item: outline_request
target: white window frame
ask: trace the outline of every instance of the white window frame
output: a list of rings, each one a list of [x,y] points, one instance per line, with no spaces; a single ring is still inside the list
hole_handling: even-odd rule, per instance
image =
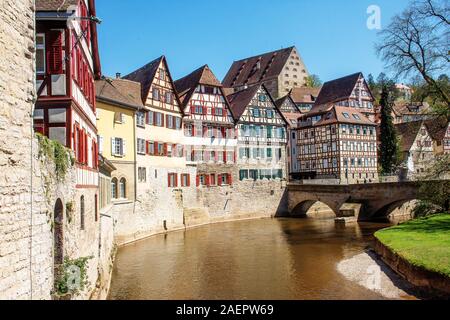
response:
[[[37,34],[36,35],[36,39],[40,37],[44,38],[43,39],[43,44],[37,44],[37,40],[36,43],[36,54],[37,56],[37,51],[42,50],[43,52],[43,56],[44,70],[38,70],[37,65],[36,66],[36,72],[38,75],[42,75],[46,73],[47,64],[46,63],[46,47],[45,49],[46,43],[46,38],[45,33],[39,33]]]

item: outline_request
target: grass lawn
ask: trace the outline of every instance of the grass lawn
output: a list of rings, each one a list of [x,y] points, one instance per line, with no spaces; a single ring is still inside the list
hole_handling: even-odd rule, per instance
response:
[[[442,214],[413,220],[397,226],[378,231],[374,236],[396,253],[414,265],[420,267],[445,275],[450,277],[450,214]]]

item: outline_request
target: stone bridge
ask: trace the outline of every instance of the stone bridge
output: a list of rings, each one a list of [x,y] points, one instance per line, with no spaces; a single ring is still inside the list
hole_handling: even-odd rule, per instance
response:
[[[314,204],[319,201],[329,206],[338,217],[342,216],[341,209],[344,204],[361,204],[361,209],[357,218],[361,221],[367,221],[386,216],[391,212],[393,208],[398,207],[409,201],[417,199],[419,190],[419,186],[418,182],[397,182],[395,183],[384,183],[368,184],[346,185],[317,185],[297,184],[293,183],[288,185],[288,207],[291,216],[298,216],[305,215]]]

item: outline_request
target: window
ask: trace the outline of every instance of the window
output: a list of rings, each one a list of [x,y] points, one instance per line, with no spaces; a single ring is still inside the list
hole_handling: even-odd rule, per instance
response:
[[[189,187],[190,185],[190,175],[188,174],[182,174],[181,177],[181,186],[184,187]]]
[[[273,110],[267,110],[266,113],[266,117],[270,119],[274,118],[274,114]]]
[[[141,127],[145,127],[145,116],[144,112],[137,112],[136,117],[136,122],[137,126]]]
[[[267,158],[270,159],[271,159],[273,155],[273,151],[272,148],[267,148]]]
[[[37,34],[36,37],[36,70],[37,74],[45,74],[46,70],[46,62],[45,41],[45,34]]]
[[[168,104],[172,104],[173,102],[173,94],[170,92],[166,92],[165,95],[165,102]]]
[[[125,123],[125,115],[123,113],[119,112],[115,112],[114,121],[116,123],[121,124]]]
[[[199,114],[203,114],[203,106],[201,105],[195,105],[194,109],[194,113]]]
[[[350,115],[347,113],[345,112],[341,114],[343,114],[343,115],[346,119],[350,119]]]
[[[254,108],[252,111],[253,117],[258,118],[260,117],[260,109],[258,108]]]
[[[174,124],[174,117],[170,115],[168,115],[167,118],[167,127],[170,129],[175,129]]]
[[[81,230],[85,230],[85,197],[83,196],[81,196],[80,203],[80,228]]]
[[[145,154],[146,152],[146,141],[143,139],[138,138],[137,141],[137,153],[140,154]]]
[[[266,102],[267,98],[266,95],[262,94],[260,94],[259,97],[259,101],[262,102]]]
[[[193,125],[191,124],[186,124],[185,127],[185,136],[190,137],[194,136],[193,135]]]
[[[116,199],[118,198],[118,194],[117,190],[118,186],[118,182],[116,178],[113,178],[111,181],[111,195],[112,199]]]
[[[112,138],[112,155],[115,156],[121,157],[125,156],[125,143],[124,139],[120,138]]]
[[[234,163],[234,152],[232,151],[228,151],[230,152],[226,152],[226,162],[229,163]]]
[[[155,113],[155,125],[158,126],[162,127],[163,125],[163,118],[161,113]]]
[[[146,117],[147,117],[146,121],[148,125],[154,125],[154,112],[152,111],[148,111]]]
[[[240,170],[239,177],[240,177],[240,181],[242,181],[248,179],[249,179],[249,170]]]
[[[178,185],[178,177],[177,173],[169,173],[168,176],[168,187],[171,188],[176,188]]]
[[[159,69],[159,79],[164,81],[165,79],[165,73],[164,69]]]
[[[358,116],[360,115],[354,114],[353,114],[353,116],[356,120],[360,120],[362,119]]]
[[[151,141],[150,141],[146,143],[148,144],[147,145],[148,151],[147,151],[149,155],[155,155],[155,143]]]
[[[216,108],[215,111],[215,115],[218,116],[222,116],[224,115],[224,111],[223,108]]]
[[[154,100],[159,101],[160,99],[160,93],[159,89],[155,88],[154,88],[152,92],[152,96]]]
[[[145,183],[146,181],[146,168],[144,167],[139,167],[138,170],[138,181],[141,183]]]
[[[120,181],[119,186],[119,190],[120,198],[125,199],[126,199],[126,179],[124,178],[123,177]]]
[[[182,127],[182,123],[181,118],[177,117],[175,118],[175,122],[176,128],[174,129],[181,129]]]

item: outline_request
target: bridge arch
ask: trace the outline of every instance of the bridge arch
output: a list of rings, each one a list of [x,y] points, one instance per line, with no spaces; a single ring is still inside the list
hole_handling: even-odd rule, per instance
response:
[[[311,214],[311,210],[315,205],[322,204],[320,205],[325,206],[336,216],[338,216],[338,212],[336,212],[332,205],[328,204],[325,202],[318,200],[308,199],[310,200],[305,200],[297,204],[291,211],[291,216],[294,217],[306,217],[310,215]]]
[[[373,212],[374,213],[367,218],[369,218],[375,220],[389,217],[394,211],[398,209],[402,209],[403,206],[408,203],[411,203],[411,205],[414,205],[413,201],[418,201],[418,199],[414,197],[408,197],[410,198],[406,198],[398,200],[398,199],[390,201],[384,204],[379,208]]]

